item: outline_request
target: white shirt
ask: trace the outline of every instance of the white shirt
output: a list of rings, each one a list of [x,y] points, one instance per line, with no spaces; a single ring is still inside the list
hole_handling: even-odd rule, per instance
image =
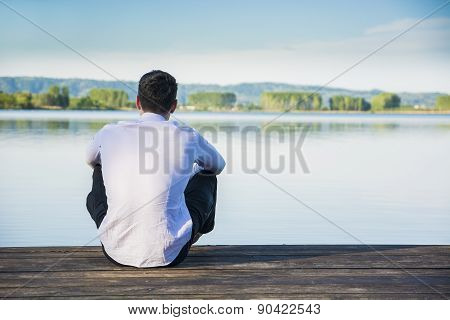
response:
[[[104,126],[95,136],[87,151],[87,161],[91,166],[101,163],[108,204],[107,213],[99,228],[100,239],[108,255],[121,264],[139,267],[152,267],[170,264],[191,237],[192,223],[184,198],[184,191],[190,178],[200,167],[218,174],[224,169],[225,162],[221,155],[195,129],[183,127],[174,122],[166,121],[164,117],[151,113],[144,113],[137,121],[124,121]]]

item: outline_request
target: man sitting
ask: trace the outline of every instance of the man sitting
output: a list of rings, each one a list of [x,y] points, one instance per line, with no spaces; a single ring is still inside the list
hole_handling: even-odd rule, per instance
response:
[[[195,130],[168,120],[177,107],[177,84],[175,78],[163,71],[151,71],[140,78],[136,105],[141,117],[134,121],[124,121],[104,126],[95,136],[87,150],[87,162],[93,169],[93,181],[92,190],[87,197],[87,208],[98,229],[104,252],[107,258],[118,264],[139,267],[173,266],[183,261],[192,245],[200,236],[213,230],[214,226],[217,183],[216,177],[224,168],[225,162],[221,155]]]

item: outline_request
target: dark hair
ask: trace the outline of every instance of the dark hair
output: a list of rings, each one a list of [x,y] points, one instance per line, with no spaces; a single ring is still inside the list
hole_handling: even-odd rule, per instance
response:
[[[138,95],[143,110],[155,113],[162,114],[169,112],[172,104],[176,100],[177,92],[177,86],[176,79],[168,73],[158,70],[154,70],[143,75],[139,82]]]

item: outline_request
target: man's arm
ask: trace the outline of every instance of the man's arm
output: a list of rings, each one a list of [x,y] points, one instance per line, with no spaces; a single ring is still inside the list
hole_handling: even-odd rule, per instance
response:
[[[219,152],[205,139],[201,135],[197,133],[198,144],[197,154],[197,158],[195,162],[203,169],[208,171],[216,175],[220,174],[226,165],[225,161]]]

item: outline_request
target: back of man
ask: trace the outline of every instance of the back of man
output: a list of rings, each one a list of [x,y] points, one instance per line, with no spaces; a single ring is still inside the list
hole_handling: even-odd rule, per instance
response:
[[[146,98],[140,88],[137,104],[141,114],[139,120],[107,125],[97,133],[88,149],[88,163],[97,168],[101,165],[101,174],[107,200],[105,213],[95,196],[101,188],[94,188],[90,206],[88,196],[88,208],[95,221],[97,215],[103,215],[100,222],[96,222],[99,228],[100,238],[108,257],[121,264],[142,267],[164,266],[172,263],[191,242],[195,232],[200,232],[208,217],[203,212],[193,213],[192,211],[210,211],[215,209],[208,207],[193,207],[190,212],[186,204],[185,190],[195,172],[193,171],[196,164],[214,174],[218,174],[223,168],[225,164],[219,153],[195,130],[181,126],[176,123],[167,121],[168,117],[164,110],[170,113],[174,111],[163,101],[146,101],[148,109],[142,106],[142,100],[157,100],[158,90],[165,89],[164,83],[150,87],[156,90],[147,92],[151,97]],[[159,71],[156,75],[165,80],[166,74]],[[162,105],[163,110],[159,113],[156,104]],[[203,196],[193,192],[192,197]],[[200,225],[194,228],[193,221]],[[213,194],[215,207],[215,189]],[[94,185],[96,172],[94,168]]]

